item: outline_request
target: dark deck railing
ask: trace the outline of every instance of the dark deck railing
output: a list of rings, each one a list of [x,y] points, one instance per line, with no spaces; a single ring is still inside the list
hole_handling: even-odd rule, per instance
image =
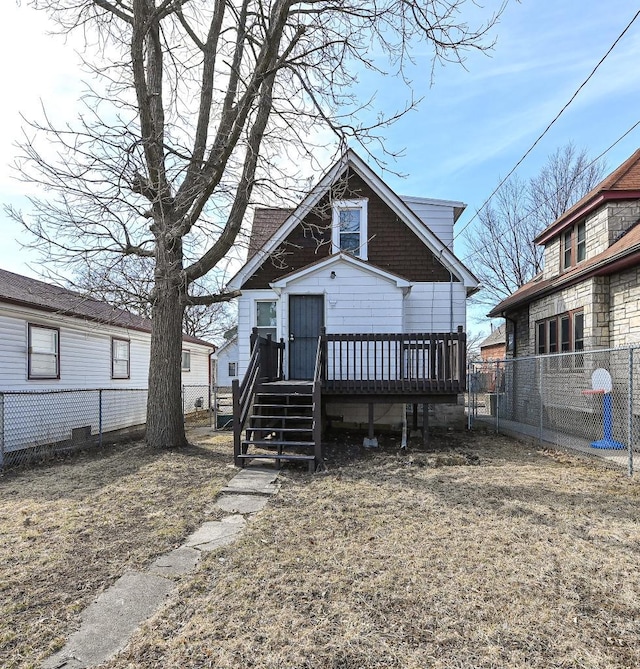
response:
[[[236,465],[238,465],[241,446],[241,434],[245,427],[258,383],[278,381],[283,380],[284,341],[274,342],[269,335],[267,338],[260,337],[255,328],[250,338],[251,352],[251,357],[243,380],[233,379],[232,386],[234,444],[234,457]]]
[[[320,338],[319,375],[324,391],[331,392],[382,394],[386,392],[399,393],[455,393],[464,392],[466,383],[466,335],[460,327],[455,333],[367,334],[322,334]]]

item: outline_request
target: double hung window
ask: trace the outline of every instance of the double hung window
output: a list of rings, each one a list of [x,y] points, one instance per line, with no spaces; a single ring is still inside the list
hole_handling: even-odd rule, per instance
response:
[[[60,329],[33,324],[28,324],[28,379],[60,379]]]
[[[258,301],[256,304],[256,328],[257,326],[259,336],[266,338],[269,334],[275,342],[276,339],[277,331],[277,316],[276,301]]]
[[[578,352],[584,350],[584,314],[582,310],[568,312],[542,320],[536,322],[536,353],[540,355],[546,354]],[[581,358],[575,357],[574,367],[582,367]],[[570,357],[566,357],[563,363],[563,367],[570,366]]]
[[[584,221],[577,224],[563,233],[561,238],[562,248],[562,269],[566,270],[583,261],[586,259],[586,225]]]
[[[349,253],[362,259],[367,259],[367,199],[341,200],[333,203],[332,239],[333,253],[341,252]]]
[[[130,342],[124,339],[112,338],[111,344],[112,359],[111,372],[111,377],[114,379],[128,379],[130,376]]]

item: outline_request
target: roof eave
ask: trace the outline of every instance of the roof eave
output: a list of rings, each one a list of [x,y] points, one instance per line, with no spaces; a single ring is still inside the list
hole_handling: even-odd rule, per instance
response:
[[[627,191],[606,190],[598,193],[590,200],[567,216],[563,215],[536,237],[534,239],[535,244],[545,244],[552,239],[560,234],[567,228],[594,211],[597,208],[606,202],[612,201],[640,199],[640,190]]]
[[[595,276],[605,276],[640,264],[640,247],[633,247],[622,252],[617,256],[588,267],[565,280],[560,280],[546,285],[539,290],[528,294],[521,299],[502,306],[508,300],[504,300],[487,314],[488,318],[501,317],[506,318],[508,314],[540,298]]]

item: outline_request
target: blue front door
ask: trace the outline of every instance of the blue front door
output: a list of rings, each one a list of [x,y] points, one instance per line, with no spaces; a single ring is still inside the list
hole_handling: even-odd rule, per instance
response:
[[[319,335],[324,323],[324,295],[291,295],[289,299],[289,379],[306,380],[313,379],[315,367],[316,354]]]

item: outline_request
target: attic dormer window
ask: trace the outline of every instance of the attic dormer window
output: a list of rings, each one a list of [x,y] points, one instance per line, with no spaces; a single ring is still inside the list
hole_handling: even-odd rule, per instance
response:
[[[349,253],[362,259],[367,259],[367,199],[358,199],[356,200],[342,200],[333,202],[332,232],[333,253],[342,252]]]
[[[586,259],[586,226],[584,221],[568,229],[562,235],[562,269],[565,270]]]

